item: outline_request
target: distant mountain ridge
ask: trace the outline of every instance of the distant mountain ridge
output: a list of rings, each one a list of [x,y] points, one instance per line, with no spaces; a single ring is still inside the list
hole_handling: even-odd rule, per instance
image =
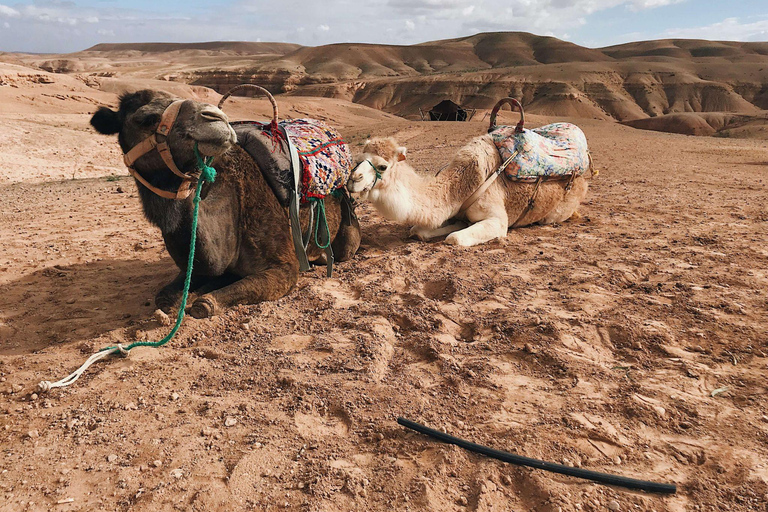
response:
[[[342,98],[400,115],[417,116],[419,108],[427,108],[446,98],[471,108],[489,108],[502,96],[516,96],[533,113],[630,121],[684,112],[729,112],[755,116],[768,108],[768,43],[749,43],[672,39],[636,42],[594,49],[554,38],[521,32],[497,32],[409,45],[342,43],[311,47],[283,43],[235,42],[103,44],[72,54],[42,56],[17,54],[12,58],[48,71],[103,76],[136,77],[169,80],[209,87],[221,93],[242,82],[259,83],[275,93]]]
[[[267,42],[225,41],[213,41],[209,42],[187,43],[166,43],[162,42],[138,43],[101,43],[87,49],[82,52],[125,52],[132,51],[152,53],[158,53],[174,51],[195,50],[218,51],[247,54],[284,54],[299,49],[301,45],[289,43]]]

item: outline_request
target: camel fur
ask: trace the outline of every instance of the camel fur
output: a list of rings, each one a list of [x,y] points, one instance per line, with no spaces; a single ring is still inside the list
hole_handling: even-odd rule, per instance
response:
[[[394,138],[375,138],[367,141],[361,154],[355,158],[356,167],[349,180],[347,187],[353,197],[362,200],[369,200],[386,219],[412,225],[411,235],[423,241],[446,235],[445,243],[463,246],[473,246],[506,236],[508,229],[538,223],[545,224],[560,223],[574,216],[588,189],[588,182],[583,176],[576,178],[570,191],[566,193],[566,181],[546,181],[539,187],[534,208],[524,214],[534,190],[535,184],[509,181],[501,176],[465,213],[458,215],[462,204],[503,163],[490,135],[483,135],[472,140],[460,149],[448,166],[435,176],[418,173],[407,163],[407,148],[398,145]],[[376,178],[377,171],[382,178]]]
[[[217,172],[216,180],[203,186],[197,233],[197,243],[192,278],[190,315],[197,318],[210,317],[236,305],[277,299],[285,295],[297,282],[299,269],[291,238],[287,212],[279,203],[254,160],[236,142],[236,136],[223,112],[211,105],[186,99],[167,139],[176,165],[185,173],[195,173],[197,163],[193,148],[196,142],[202,154],[215,157],[213,165]],[[179,306],[187,266],[194,197],[183,200],[165,199],[154,194],[137,181],[138,192],[146,218],[160,229],[168,252],[180,270],[178,277],[158,292],[155,299],[156,305],[167,313]],[[117,112],[103,106],[92,116],[91,123],[101,134],[118,134],[118,141],[124,153],[154,132],[163,112],[175,98],[160,91],[143,90],[122,96]],[[350,206],[331,198],[325,201],[329,228],[334,237],[332,245],[337,261],[352,258],[358,247],[360,239],[359,226]],[[172,173],[155,150],[141,157],[135,163],[135,168],[152,185],[163,190],[176,190],[181,180]],[[320,259],[324,253],[312,243],[308,252],[311,258]],[[308,225],[308,215],[305,210],[302,221],[304,226]]]

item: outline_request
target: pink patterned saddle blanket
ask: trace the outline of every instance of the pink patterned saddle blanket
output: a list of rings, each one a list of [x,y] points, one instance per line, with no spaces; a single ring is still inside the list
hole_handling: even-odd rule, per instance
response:
[[[280,123],[297,150],[302,165],[301,188],[301,196],[303,201],[307,201],[311,198],[323,198],[336,190],[345,186],[352,169],[352,157],[348,146],[336,130],[322,121],[311,119],[297,119]]]
[[[540,179],[566,179],[582,175],[590,169],[590,160],[586,137],[580,128],[570,123],[555,123],[531,130],[526,129],[518,133],[515,126],[499,126],[492,131],[491,135],[503,161],[513,157],[505,172],[510,180],[534,182]]]
[[[352,169],[352,157],[348,146],[336,130],[322,121],[311,119],[296,119],[275,124],[249,121],[241,121],[231,123],[238,136],[238,142],[258,163],[267,181],[282,205],[287,206],[294,187],[290,161],[290,151],[284,136],[287,135],[297,150],[301,168],[299,196],[304,204],[314,198],[320,199],[345,186]]]

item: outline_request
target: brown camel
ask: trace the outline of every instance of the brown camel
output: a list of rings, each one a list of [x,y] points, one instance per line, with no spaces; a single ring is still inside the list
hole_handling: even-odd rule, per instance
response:
[[[167,136],[171,158],[181,173],[194,174],[198,171],[194,148],[196,143],[201,154],[214,157],[213,167],[217,170],[216,181],[203,185],[192,279],[192,303],[189,313],[196,318],[206,318],[239,304],[249,304],[281,298],[297,283],[299,268],[290,233],[287,210],[281,206],[258,165],[236,142],[236,136],[225,114],[215,106],[185,99]],[[192,222],[193,200],[191,196],[179,200],[161,197],[149,188],[173,194],[182,187],[183,179],[172,172],[158,151],[151,150],[133,162],[134,173],[138,174],[137,185],[146,218],[160,228],[167,250],[180,270],[178,277],[159,291],[155,299],[157,307],[168,313],[179,305],[186,271]],[[117,112],[103,106],[92,116],[91,123],[101,134],[117,134],[123,152],[127,153],[155,133],[166,110],[177,98],[153,89],[122,95]],[[359,224],[346,200],[328,197],[326,204],[329,232],[334,234],[332,247],[337,261],[344,261],[355,254],[360,242]],[[308,249],[309,260],[319,260],[325,255],[312,241]],[[303,211],[302,219],[305,231],[309,215]]]

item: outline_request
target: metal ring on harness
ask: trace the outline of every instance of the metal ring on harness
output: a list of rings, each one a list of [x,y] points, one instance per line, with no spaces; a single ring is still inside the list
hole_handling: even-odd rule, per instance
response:
[[[504,104],[509,104],[513,112],[516,107],[519,111],[521,116],[520,120],[515,129],[516,133],[521,133],[524,129],[525,118],[524,114],[524,110],[520,102],[516,99],[509,97],[499,100],[493,108],[490,119],[490,123],[488,131],[489,132],[493,131],[496,127],[496,119],[498,113]]]

